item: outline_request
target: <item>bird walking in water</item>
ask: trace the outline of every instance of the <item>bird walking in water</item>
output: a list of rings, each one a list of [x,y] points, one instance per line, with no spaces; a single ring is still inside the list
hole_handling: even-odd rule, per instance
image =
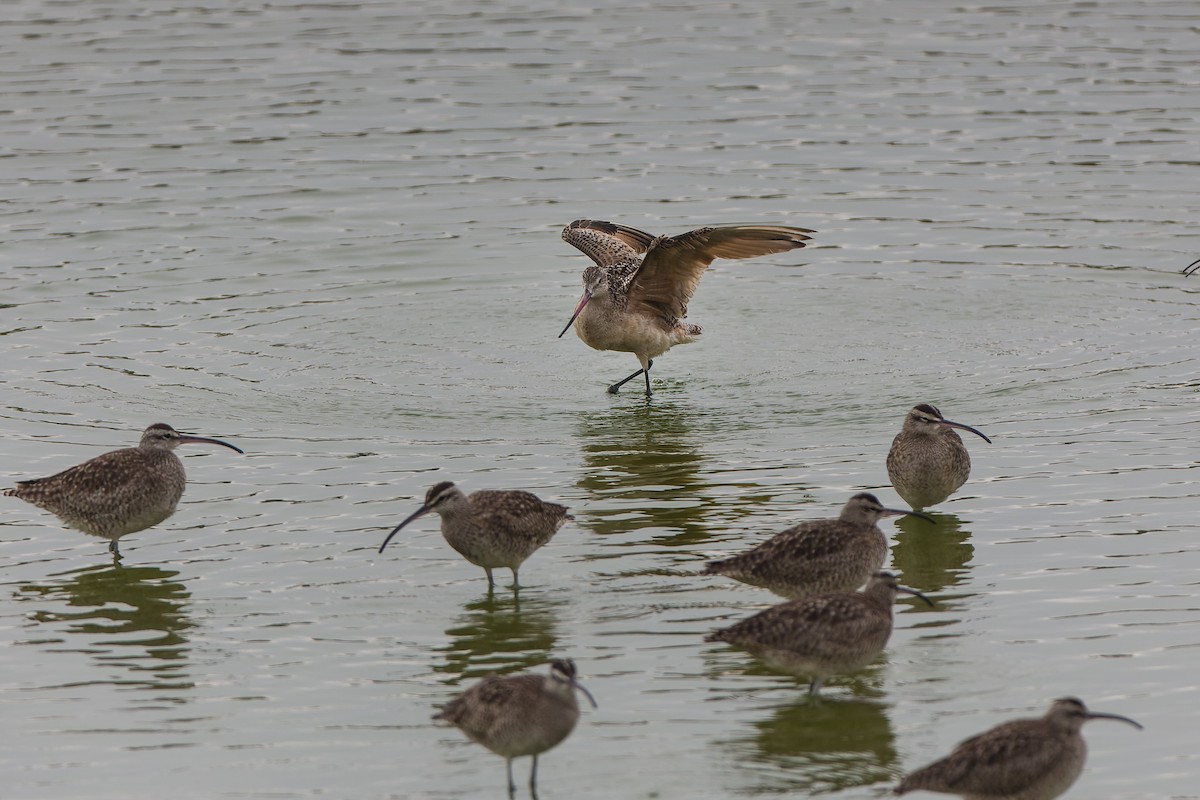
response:
[[[573,324],[580,339],[591,348],[635,353],[642,368],[607,388],[614,395],[626,383],[644,373],[647,397],[652,396],[649,374],[654,359],[675,345],[695,341],[702,328],[684,321],[688,304],[705,269],[717,258],[744,259],[803,248],[814,231],[795,227],[764,225],[741,225],[701,228],[673,237],[653,235],[634,228],[603,221],[577,220],[563,229],[562,238],[591,258],[594,264],[583,271],[584,291],[560,339]]]
[[[1082,773],[1088,750],[1080,729],[1086,721],[1094,719],[1114,719],[1142,729],[1139,723],[1121,715],[1089,711],[1080,699],[1067,697],[1055,700],[1042,717],[1012,720],[961,742],[951,754],[908,775],[893,791],[897,795],[920,790],[956,795],[967,800],[1051,800],[1065,793]]]
[[[422,506],[393,529],[379,548],[380,554],[394,536],[410,522],[432,511],[441,516],[441,531],[448,544],[469,562],[484,569],[487,575],[489,592],[494,588],[493,568],[506,567],[512,570],[514,588],[518,588],[518,571],[522,563],[552,538],[565,522],[573,519],[565,506],[543,501],[531,493],[519,490],[481,490],[466,496],[453,482],[443,481],[431,487]]]
[[[551,661],[549,675],[522,674],[508,677],[488,676],[443,707],[433,719],[446,721],[456,726],[471,739],[506,759],[509,798],[513,798],[516,789],[512,774],[512,760],[517,757],[533,756],[529,785],[532,797],[537,798],[537,774],[538,756],[559,744],[569,735],[577,723],[580,713],[575,691],[581,691],[596,709],[594,697],[577,681],[575,664],[569,658]]]
[[[912,408],[906,416],[901,431],[894,439],[887,457],[887,471],[895,491],[916,511],[942,502],[965,483],[969,475],[971,465],[969,453],[955,429],[968,431],[991,443],[990,438],[973,427],[946,419],[934,405],[921,404]]]
[[[918,596],[932,607],[932,602],[919,591],[898,585],[895,575],[882,571],[874,574],[862,592],[843,591],[820,594],[772,606],[728,628],[719,630],[705,637],[705,642],[724,642],[746,649],[760,658],[770,667],[792,674],[810,676],[809,694],[816,697],[825,677],[858,671],[872,662],[884,649],[893,630],[893,606],[898,592]]]
[[[882,568],[888,553],[887,539],[876,523],[885,516],[916,516],[932,522],[931,518],[921,513],[885,508],[875,496],[869,493],[858,493],[846,503],[837,519],[825,519],[802,523],[777,534],[753,549],[726,559],[709,562],[701,574],[726,576],[747,584],[764,588],[780,596],[794,599],[821,592],[852,591],[863,585],[876,572]]]
[[[20,481],[16,487],[5,490],[3,495],[17,497],[54,514],[67,526],[90,535],[110,540],[109,549],[117,561],[121,559],[117,541],[121,537],[156,525],[174,514],[186,484],[186,475],[181,461],[172,451],[182,444],[203,443],[218,445],[243,453],[239,447],[217,439],[181,434],[167,424],[159,423],[145,428],[138,446],[108,452],[49,477]]]

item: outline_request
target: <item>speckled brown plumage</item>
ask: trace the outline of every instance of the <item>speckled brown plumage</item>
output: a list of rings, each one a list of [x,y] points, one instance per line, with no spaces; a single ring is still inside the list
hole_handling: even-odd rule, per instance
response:
[[[561,237],[595,262],[583,272],[584,292],[560,338],[573,324],[580,339],[593,349],[632,352],[638,357],[642,369],[609,387],[611,393],[640,373],[646,376],[646,395],[650,395],[649,371],[653,359],[675,345],[693,341],[702,333],[700,327],[684,322],[688,304],[705,269],[717,258],[743,259],[803,248],[812,230],[785,226],[745,225],[700,228],[675,237],[655,236],[637,229],[604,221],[578,220],[565,227]]]
[[[836,592],[820,594],[775,605],[728,628],[716,631],[704,639],[710,642],[724,642],[749,650],[774,669],[811,678],[810,693],[817,694],[824,677],[857,671],[870,663],[884,650],[893,628],[893,605],[898,591],[925,597],[914,590],[899,586],[892,573],[878,572],[873,575],[862,592]]]
[[[192,443],[216,444],[243,453],[241,449],[220,440],[180,434],[168,425],[160,423],[145,428],[138,446],[109,452],[51,476],[19,482],[16,487],[5,490],[3,495],[17,497],[54,514],[67,526],[85,533],[110,540],[109,548],[115,557],[120,557],[117,541],[122,536],[146,529],[163,521],[174,513],[186,485],[186,475],[181,461],[172,451],[181,444]]]
[[[887,457],[887,472],[896,492],[914,509],[919,510],[942,502],[961,487],[969,477],[971,462],[968,451],[955,428],[973,433],[990,443],[990,439],[975,428],[945,419],[935,405],[921,404],[911,409],[906,416],[901,431],[894,439]]]
[[[1052,800],[1067,791],[1081,773],[1086,759],[1087,749],[1080,728],[1088,719],[1116,719],[1140,728],[1139,724],[1123,716],[1089,711],[1079,699],[1067,697],[1055,700],[1042,717],[1009,721],[960,743],[951,754],[908,775],[893,791],[899,796],[911,791],[922,790],[956,795],[967,800]]]
[[[819,592],[851,591],[861,586],[883,566],[888,554],[887,539],[876,523],[884,516],[907,515],[913,512],[885,508],[873,494],[861,493],[852,497],[843,508],[838,518],[805,522],[784,531],[745,553],[708,563],[701,574],[726,576],[744,583],[768,589],[778,595],[794,599]]]
[[[431,511],[441,516],[441,531],[447,543],[470,563],[485,569],[490,590],[494,585],[493,568],[506,567],[512,570],[514,586],[518,585],[518,572],[522,563],[547,542],[572,517],[565,506],[543,501],[529,492],[518,490],[481,490],[467,496],[451,482],[446,481],[437,484],[428,491],[423,505],[391,531],[379,549],[381,553],[396,533],[410,522]]]
[[[512,774],[512,759],[524,756],[534,757],[529,787],[536,797],[537,756],[556,746],[569,735],[577,723],[580,713],[575,691],[582,691],[595,707],[594,698],[577,682],[575,665],[570,659],[552,661],[549,675],[522,674],[508,677],[488,676],[443,707],[434,719],[447,721],[460,729],[471,739],[506,759],[509,794],[516,792]]]

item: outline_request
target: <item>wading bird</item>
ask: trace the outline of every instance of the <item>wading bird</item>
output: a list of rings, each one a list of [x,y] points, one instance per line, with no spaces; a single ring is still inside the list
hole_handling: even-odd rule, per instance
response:
[[[792,227],[765,225],[739,225],[701,228],[673,237],[653,235],[634,228],[603,221],[578,220],[565,227],[561,237],[595,262],[582,273],[584,291],[560,338],[574,325],[578,337],[593,349],[631,352],[637,356],[642,368],[607,388],[614,394],[626,383],[644,373],[647,397],[652,394],[649,373],[654,359],[675,345],[695,341],[702,328],[684,321],[688,304],[705,269],[717,258],[744,259],[803,248],[813,230]]]

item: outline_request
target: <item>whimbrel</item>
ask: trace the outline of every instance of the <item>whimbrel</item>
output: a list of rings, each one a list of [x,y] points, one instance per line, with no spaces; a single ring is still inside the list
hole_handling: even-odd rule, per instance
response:
[[[443,707],[433,719],[451,722],[471,739],[506,759],[509,798],[514,795],[516,789],[512,774],[512,760],[517,757],[533,756],[529,785],[532,796],[536,798],[538,756],[559,744],[571,733],[581,713],[574,690],[582,691],[595,709],[596,703],[591,694],[577,681],[575,664],[569,658],[551,661],[549,675],[522,674],[508,677],[488,676]]]
[[[919,591],[898,585],[895,577],[889,572],[876,572],[862,592],[844,591],[819,594],[779,604],[764,610],[728,628],[716,631],[704,639],[709,642],[724,642],[743,648],[760,657],[767,665],[788,673],[810,677],[809,695],[816,695],[825,677],[857,671],[869,664],[882,652],[893,630],[893,606],[898,592],[913,594],[933,606],[931,601]]]
[[[594,264],[583,271],[584,291],[560,339],[573,324],[580,339],[592,349],[631,352],[637,356],[642,368],[608,387],[609,393],[616,393],[622,385],[644,373],[647,397],[651,395],[649,371],[655,358],[675,345],[695,341],[702,328],[684,321],[688,304],[706,267],[716,258],[743,259],[803,248],[814,231],[795,227],[763,225],[741,225],[701,228],[673,237],[653,235],[634,228],[603,221],[577,220],[563,229],[562,238],[591,258]]]
[[[398,525],[390,532],[379,549],[380,554],[394,536],[409,523],[431,511],[441,516],[441,531],[448,544],[469,562],[485,570],[490,591],[494,586],[493,568],[506,567],[512,570],[514,589],[518,584],[518,570],[523,562],[551,539],[566,521],[573,519],[565,506],[543,501],[529,492],[518,490],[483,490],[466,495],[451,482],[443,481],[430,488],[421,507]]]
[[[895,490],[916,511],[942,502],[965,483],[969,475],[971,465],[969,453],[955,429],[968,431],[991,443],[990,438],[971,426],[947,420],[934,405],[921,404],[912,408],[906,416],[901,431],[894,439],[887,457],[887,472]]]
[[[120,560],[118,538],[148,528],[165,520],[174,513],[186,485],[186,475],[181,461],[172,451],[181,444],[196,443],[216,444],[243,454],[241,448],[217,439],[181,434],[167,424],[159,423],[145,428],[138,446],[108,452],[52,476],[18,482],[17,486],[4,490],[4,495],[17,497],[54,514],[67,526],[90,535],[110,540],[109,549],[115,559]]]
[[[1200,259],[1198,259],[1190,264],[1181,272],[1186,276],[1190,276],[1200,270]]]
[[[922,513],[885,508],[875,496],[869,493],[858,493],[846,503],[837,519],[825,519],[802,523],[780,533],[749,551],[726,559],[709,562],[701,574],[726,576],[744,583],[765,588],[778,595],[793,599],[820,592],[851,591],[861,586],[884,565],[888,552],[887,538],[877,525],[881,517],[910,515],[933,521]]]
[[[951,754],[908,775],[893,791],[898,795],[920,790],[956,795],[967,800],[1051,800],[1065,793],[1081,774],[1088,749],[1079,729],[1090,719],[1115,719],[1141,729],[1141,724],[1121,715],[1089,711],[1080,699],[1068,697],[1055,700],[1042,717],[1011,720],[960,743]]]

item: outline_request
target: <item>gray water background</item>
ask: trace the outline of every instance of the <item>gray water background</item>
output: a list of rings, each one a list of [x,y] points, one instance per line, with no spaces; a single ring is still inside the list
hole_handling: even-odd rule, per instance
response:
[[[246,448],[184,448],[189,490],[172,520],[124,540],[125,566],[113,569],[103,547],[14,498],[0,503],[2,734],[0,777],[4,798],[502,798],[503,761],[429,719],[433,709],[479,677],[573,656],[600,705],[541,764],[541,798],[883,797],[897,776],[946,752],[960,739],[1068,693],[1147,726],[1090,724],[1091,762],[1070,797],[1197,798],[1197,388],[1196,325],[1200,280],[1177,272],[1200,254],[1200,6],[1181,2],[791,2],[673,4],[97,2],[7,2],[0,15],[1,414],[7,481],[47,474],[135,440],[156,420]],[[888,653],[863,675],[832,680],[820,706],[805,703],[802,684],[701,636],[774,601],[766,592],[695,574],[705,559],[740,550],[800,520],[830,516],[864,487],[894,505],[883,459],[908,407],[928,401],[995,440],[971,440],[973,478],[930,526],[886,522],[901,577],[938,600],[933,610],[902,601]],[[561,226],[578,217],[609,219],[668,234],[722,221],[794,224],[819,230],[811,249],[710,269],[689,309],[705,337],[658,360],[654,400],[602,391],[637,363],[557,335],[578,296],[583,258],[558,239]],[[433,519],[414,524],[380,557],[378,543],[443,478],[470,489],[520,487],[568,504],[577,519],[524,566],[522,592],[487,595],[482,574],[447,548]]]

